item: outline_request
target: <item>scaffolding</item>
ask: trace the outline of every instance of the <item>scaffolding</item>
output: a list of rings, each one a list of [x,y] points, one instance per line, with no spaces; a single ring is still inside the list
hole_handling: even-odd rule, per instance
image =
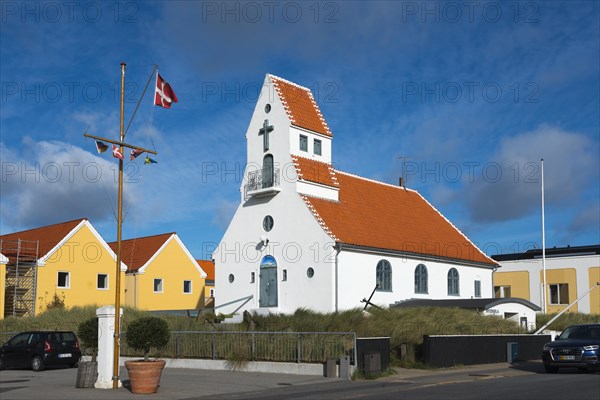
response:
[[[14,316],[17,317],[35,316],[35,306],[37,282],[37,264],[39,249],[39,241],[19,240],[0,240],[0,253],[6,256],[9,260],[6,266],[5,293],[5,302],[4,317]]]

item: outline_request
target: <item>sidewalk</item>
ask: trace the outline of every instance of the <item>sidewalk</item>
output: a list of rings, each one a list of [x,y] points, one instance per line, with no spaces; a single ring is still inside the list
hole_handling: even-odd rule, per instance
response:
[[[0,398],[4,400],[15,399],[73,400],[80,399],[102,399],[113,400],[143,398],[160,399],[188,399],[214,395],[247,392],[289,386],[324,384],[337,380],[320,377],[297,375],[247,372],[201,370],[196,369],[164,368],[161,380],[161,384],[157,394],[149,395],[140,395],[132,394],[127,388],[128,384],[127,370],[121,369],[121,378],[125,387],[118,389],[87,389],[75,388],[77,373],[77,368],[51,369],[38,373],[26,370],[6,370],[0,371]]]
[[[543,366],[541,361],[523,361],[512,364],[504,362],[503,363],[483,364],[434,369],[416,369],[394,368],[395,374],[384,378],[385,380],[396,381],[409,381],[414,379],[425,380],[429,378],[433,381],[438,381],[442,378],[466,380],[481,379],[487,379],[514,376],[535,373],[543,373]]]

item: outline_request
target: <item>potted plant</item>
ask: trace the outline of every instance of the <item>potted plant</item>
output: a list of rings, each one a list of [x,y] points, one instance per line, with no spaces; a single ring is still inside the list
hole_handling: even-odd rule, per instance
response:
[[[161,374],[165,365],[165,361],[155,359],[151,360],[148,356],[151,348],[160,348],[165,346],[168,342],[170,338],[170,333],[168,325],[163,319],[156,317],[144,317],[133,321],[129,325],[126,331],[126,342],[129,347],[144,352],[144,360],[125,361],[125,365],[128,371],[132,393],[156,393],[158,389]]]
[[[93,317],[81,323],[78,328],[77,334],[84,344],[86,350],[91,350],[92,360],[87,362],[81,361],[78,364],[78,371],[76,385],[77,388],[93,388],[97,378],[98,367],[97,364],[98,340],[98,317]]]

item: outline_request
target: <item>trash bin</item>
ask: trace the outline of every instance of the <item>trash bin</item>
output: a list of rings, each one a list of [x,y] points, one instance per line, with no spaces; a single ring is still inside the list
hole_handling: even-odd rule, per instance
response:
[[[333,358],[329,358],[326,360],[325,371],[325,377],[330,378],[336,378],[337,376],[337,359]]]
[[[348,356],[341,356],[340,360],[339,369],[339,378],[347,380],[351,378],[350,373],[350,357]]]
[[[519,354],[519,349],[518,342],[508,342],[507,345],[507,362],[512,363],[518,360]]]
[[[364,353],[364,373],[368,375],[382,372],[381,371],[381,353],[377,352]]]

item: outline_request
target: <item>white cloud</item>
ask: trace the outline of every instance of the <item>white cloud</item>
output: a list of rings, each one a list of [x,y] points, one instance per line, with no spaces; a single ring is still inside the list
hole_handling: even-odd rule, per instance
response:
[[[598,145],[582,134],[566,131],[550,125],[542,125],[535,130],[503,139],[497,151],[491,158],[487,174],[478,175],[476,180],[464,186],[470,215],[474,222],[483,223],[515,219],[524,216],[540,206],[541,198],[541,180],[540,159],[544,158],[545,204],[575,208],[588,184],[598,178]],[[498,178],[498,170],[502,174]]]
[[[20,154],[2,144],[2,202],[0,206],[3,232],[50,224],[83,217],[99,221],[114,217],[117,201],[117,164],[106,160],[113,160],[111,156],[101,158],[79,147],[59,141],[38,141],[28,138],[23,139],[23,149]],[[135,192],[125,193],[125,207],[136,200]]]

